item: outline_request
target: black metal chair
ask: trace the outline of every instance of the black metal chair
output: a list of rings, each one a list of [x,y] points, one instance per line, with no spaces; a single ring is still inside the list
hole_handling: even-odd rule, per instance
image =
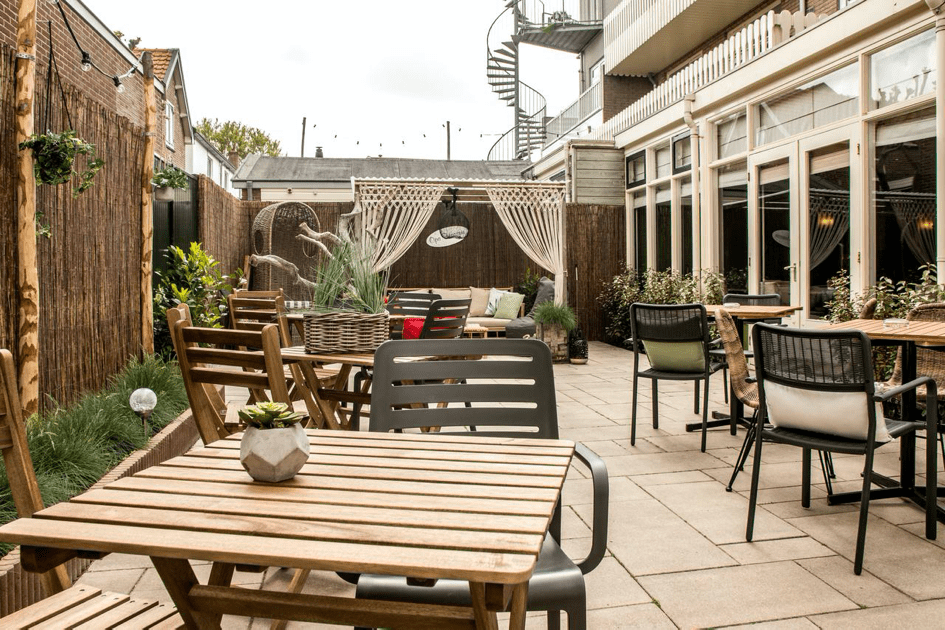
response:
[[[776,306],[781,304],[781,298],[779,294],[742,294],[730,293],[723,296],[723,304],[732,303],[736,303],[740,305],[761,306],[771,305]],[[725,349],[718,346],[722,345],[715,342],[710,350],[710,355],[717,360],[722,362],[722,373],[724,398],[725,402],[729,402],[728,372],[728,368]],[[765,319],[764,323],[776,324],[781,321],[778,319]],[[745,356],[748,360],[753,357],[753,353],[749,350],[745,350]],[[741,331],[738,333],[742,336]]]
[[[430,304],[419,339],[450,339],[462,337],[463,332],[470,309],[471,299],[437,299]]]
[[[419,291],[405,291],[403,292],[395,292],[390,295],[387,306],[387,310],[391,315],[397,316],[425,318],[429,311],[432,303],[442,298],[439,294]],[[402,330],[391,330],[391,339],[400,339],[402,336]]]
[[[722,364],[712,361],[709,352],[710,339],[705,307],[700,304],[674,305],[656,305],[636,303],[631,306],[631,326],[634,349],[631,434],[631,445],[635,445],[638,389],[638,378],[649,378],[652,383],[652,410],[653,428],[658,429],[658,380],[693,380],[697,390],[699,381],[704,381],[704,392],[702,408],[702,435],[701,450],[705,452],[707,435],[709,379],[712,373],[720,369]],[[651,367],[641,372],[639,364],[642,343]],[[698,396],[695,402],[694,413],[699,413]]]
[[[534,339],[474,339],[428,340],[387,341],[376,350],[370,431],[406,430],[435,425],[459,434],[492,437],[559,438],[551,355],[547,345]],[[604,556],[607,538],[608,478],[603,460],[579,443],[574,456],[590,469],[593,482],[593,537],[590,551],[585,559],[574,562],[561,549],[561,506],[556,510],[528,588],[528,609],[549,611],[548,628],[560,628],[560,610],[567,611],[570,630],[586,628],[586,604],[584,574],[595,568]],[[384,600],[463,604],[470,605],[468,583],[441,579],[433,586],[413,586],[402,576],[362,575],[358,581],[357,597]],[[465,428],[473,424],[479,429],[471,434]],[[476,403],[471,409],[463,403]],[[488,354],[488,359],[473,359]]]
[[[926,537],[934,540],[936,531],[936,387],[933,378],[922,377],[878,395],[874,391],[871,345],[867,336],[862,331],[810,331],[756,323],[752,332],[759,393],[759,403],[746,536],[749,542],[752,538],[764,440],[802,447],[802,506],[810,507],[811,450],[865,455],[861,503],[853,573],[860,574],[862,569],[875,449],[895,438],[913,436],[917,430],[926,430],[928,440],[926,463]],[[925,385],[928,404],[926,419],[920,423],[886,419],[877,414],[877,404],[916,388]]]

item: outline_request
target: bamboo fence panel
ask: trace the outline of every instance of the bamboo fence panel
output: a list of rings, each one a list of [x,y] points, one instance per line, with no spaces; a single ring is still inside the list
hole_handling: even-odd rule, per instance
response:
[[[83,392],[99,389],[135,355],[140,354],[140,293],[139,263],[141,240],[139,202],[144,140],[142,129],[67,85],[64,98],[55,85],[48,90],[44,67],[38,72],[36,101],[37,131],[68,129],[66,110],[79,136],[94,145],[107,164],[96,176],[92,187],[74,200],[69,185],[37,186],[37,207],[52,231],[51,238],[38,237],[38,269],[40,284],[40,382],[41,404],[49,405],[52,400],[64,404],[77,400]],[[13,136],[14,103],[13,94],[12,51],[5,47],[0,55],[0,172],[7,181],[14,181],[16,148]],[[6,287],[0,305],[0,346],[16,351],[16,324],[18,316],[15,300],[16,247],[14,235],[3,229],[0,277],[0,286]],[[15,191],[11,185],[0,191],[0,219],[7,225],[15,225]],[[51,98],[49,120],[45,117],[46,98]],[[83,167],[86,159],[80,156],[77,161]]]

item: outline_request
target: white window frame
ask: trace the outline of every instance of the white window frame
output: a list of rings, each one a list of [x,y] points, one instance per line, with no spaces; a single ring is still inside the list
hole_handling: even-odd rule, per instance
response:
[[[167,147],[173,150],[174,148],[174,113],[175,109],[173,103],[166,99],[165,104],[165,143]]]

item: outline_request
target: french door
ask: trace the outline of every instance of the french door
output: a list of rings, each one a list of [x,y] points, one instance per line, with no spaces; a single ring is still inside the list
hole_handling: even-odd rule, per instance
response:
[[[774,293],[780,296],[782,304],[803,307],[791,320],[793,326],[824,320],[833,291],[830,280],[843,272],[858,274],[859,251],[861,219],[850,210],[861,206],[857,162],[850,159],[859,153],[858,131],[854,125],[814,135],[754,153],[748,159],[749,181],[749,288],[752,293]]]

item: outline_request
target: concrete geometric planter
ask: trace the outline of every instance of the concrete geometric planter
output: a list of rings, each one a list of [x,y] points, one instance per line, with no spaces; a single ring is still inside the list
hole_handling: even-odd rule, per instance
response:
[[[240,460],[243,466],[253,479],[258,481],[277,482],[292,478],[304,465],[308,458],[310,448],[307,436],[300,422],[286,428],[260,429],[250,427],[246,429],[241,441]]]

